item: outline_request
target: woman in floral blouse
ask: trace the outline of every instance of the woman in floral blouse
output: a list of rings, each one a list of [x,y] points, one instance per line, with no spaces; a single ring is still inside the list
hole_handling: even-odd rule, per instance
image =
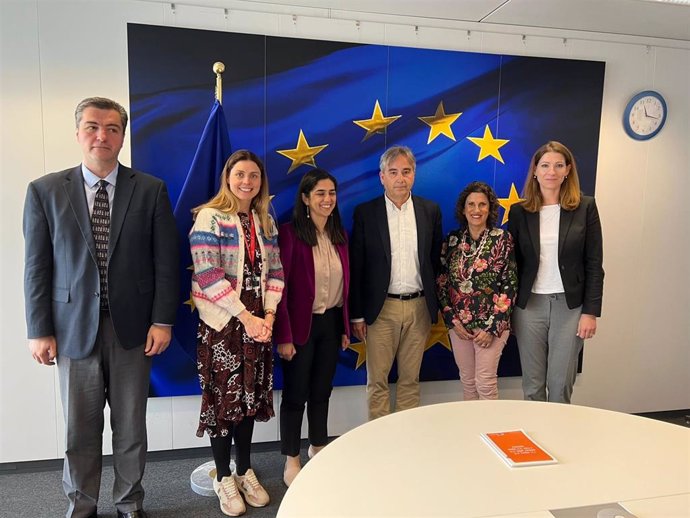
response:
[[[472,182],[461,192],[456,205],[456,217],[460,224],[460,228],[449,233],[442,246],[441,259],[441,271],[437,279],[437,286],[440,305],[446,326],[451,330],[450,335],[454,356],[459,369],[463,388],[464,400],[498,399],[497,378],[498,363],[510,331],[510,319],[517,288],[516,267],[512,237],[508,232],[495,227],[498,213],[498,201],[493,189],[483,182]]]

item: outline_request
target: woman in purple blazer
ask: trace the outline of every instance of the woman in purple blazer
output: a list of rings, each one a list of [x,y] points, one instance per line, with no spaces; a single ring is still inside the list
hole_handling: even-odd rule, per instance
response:
[[[288,487],[301,469],[300,452],[301,427],[306,402],[310,444],[307,455],[311,458],[328,443],[327,427],[328,409],[339,348],[346,349],[349,344],[349,319],[348,315],[349,265],[347,238],[336,203],[337,180],[323,169],[313,169],[304,175],[299,186],[291,222],[281,225],[279,233],[279,245],[285,280],[282,300],[278,306],[273,335],[282,363],[284,382],[280,412],[281,452],[287,456],[283,480]]]

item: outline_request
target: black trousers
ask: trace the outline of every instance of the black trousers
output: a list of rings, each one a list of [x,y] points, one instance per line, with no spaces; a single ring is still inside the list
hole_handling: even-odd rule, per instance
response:
[[[301,345],[295,344],[296,353],[290,361],[282,360],[284,384],[280,409],[281,454],[291,456],[299,456],[301,431],[304,409],[306,403],[310,445],[323,446],[327,444],[328,436],[327,425],[329,400],[333,387],[332,383],[336,368],[343,330],[343,321],[342,308],[335,307],[328,310],[322,315],[312,314],[311,333],[306,343]]]

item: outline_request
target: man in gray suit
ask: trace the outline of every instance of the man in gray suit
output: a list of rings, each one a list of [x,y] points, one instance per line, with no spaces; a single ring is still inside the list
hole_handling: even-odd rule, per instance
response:
[[[33,358],[42,365],[57,364],[66,429],[66,447],[62,485],[69,500],[68,518],[95,517],[100,486],[102,455],[103,410],[106,401],[110,407],[114,472],[113,498],[119,518],[145,518],[142,507],[144,492],[141,484],[147,447],[146,410],[152,356],[162,353],[168,346],[178,303],[178,248],[176,227],[165,185],[161,180],[121,165],[117,159],[124,140],[128,117],[124,107],[109,99],[95,97],[83,100],[75,109],[76,135],[84,156],[81,165],[42,177],[28,184],[23,223],[25,242],[25,299],[29,346]]]

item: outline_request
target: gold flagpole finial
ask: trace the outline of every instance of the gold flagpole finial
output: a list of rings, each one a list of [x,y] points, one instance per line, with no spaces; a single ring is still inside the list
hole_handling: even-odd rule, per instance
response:
[[[222,104],[222,74],[225,70],[225,65],[221,62],[215,62],[213,65],[213,71],[216,75],[216,79],[215,96],[217,101]]]

